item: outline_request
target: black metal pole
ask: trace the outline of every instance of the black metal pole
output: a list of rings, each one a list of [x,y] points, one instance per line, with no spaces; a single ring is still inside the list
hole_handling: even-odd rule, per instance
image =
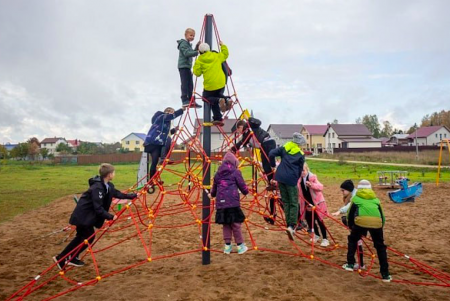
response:
[[[210,165],[211,147],[211,111],[209,102],[204,102],[204,123],[207,126],[203,126],[203,148],[206,155],[203,158],[203,186],[210,191]],[[203,244],[202,257],[202,264],[206,265],[210,264],[210,233],[209,229],[210,221],[210,199],[205,189],[203,189],[202,207],[202,240]],[[213,34],[212,21],[213,15],[207,13],[206,17],[205,30],[205,43],[209,44],[211,50],[212,48],[212,32]]]

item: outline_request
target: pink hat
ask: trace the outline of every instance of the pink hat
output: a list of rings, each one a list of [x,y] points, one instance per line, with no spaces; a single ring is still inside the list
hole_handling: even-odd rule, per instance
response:
[[[225,163],[229,163],[236,167],[236,169],[239,165],[239,162],[235,155],[231,152],[227,152],[223,158],[222,162]]]

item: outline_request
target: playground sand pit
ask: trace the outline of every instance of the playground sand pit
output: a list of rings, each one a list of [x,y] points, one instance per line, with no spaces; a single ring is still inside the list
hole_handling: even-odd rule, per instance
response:
[[[285,255],[280,252],[296,252],[295,248],[288,240],[284,232],[264,229],[268,225],[263,222],[249,227],[259,249],[274,249],[280,253],[257,250],[253,250],[241,255],[234,253],[227,255],[217,252],[211,253],[211,265],[201,266],[201,253],[197,252],[148,262],[134,268],[103,279],[96,285],[85,287],[60,297],[59,300],[286,300],[339,300],[348,299],[381,300],[449,300],[450,288],[394,283],[384,283],[374,277],[361,277],[356,273],[347,272],[330,265],[302,257]],[[65,227],[74,205],[71,196],[56,200],[47,206],[19,216],[0,225],[0,300],[5,299],[51,265],[51,257],[60,252],[67,242],[61,243],[67,232],[42,237],[46,234]],[[450,273],[450,218],[450,184],[444,183],[437,188],[432,184],[424,184],[424,194],[413,203],[395,204],[388,200],[385,189],[375,189],[382,202],[386,216],[385,241],[388,246],[446,273]],[[195,224],[187,227],[155,229],[152,247],[152,258],[198,249],[200,245],[198,228]],[[101,276],[135,263],[146,261],[147,255],[138,238],[136,237],[96,255]],[[59,276],[47,287],[42,288],[25,300],[38,300],[55,295],[71,286]],[[92,259],[87,257],[85,267],[69,270],[67,277],[76,281],[94,280],[96,276]],[[410,279],[415,281],[438,282],[426,275],[391,265],[391,273],[394,279]],[[342,265],[346,260],[344,248],[326,252],[319,250],[315,253],[315,258],[326,260],[335,265]],[[338,185],[328,185],[324,190],[329,209],[332,213],[341,206],[341,198]],[[160,218],[162,226],[190,223],[194,220],[189,212]],[[326,219],[326,223],[339,245],[346,245],[347,230]],[[106,247],[126,236],[127,229],[103,236],[98,247]],[[211,248],[221,251],[222,245],[220,226],[212,224]],[[309,255],[311,247],[297,238],[296,243],[302,251]],[[248,231],[243,230],[247,245],[252,246]],[[371,271],[378,276],[377,262]],[[253,221],[263,218],[254,215]],[[58,274],[55,268],[51,275]]]

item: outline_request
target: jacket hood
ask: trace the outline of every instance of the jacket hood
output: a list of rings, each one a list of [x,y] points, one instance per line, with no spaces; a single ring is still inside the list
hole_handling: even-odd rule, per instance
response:
[[[239,163],[239,162],[235,155],[230,152],[227,152],[224,157],[222,162],[224,162],[221,164],[227,163],[232,165],[236,168],[238,167]]]
[[[98,182],[102,183],[102,180],[100,176],[97,175],[93,177],[88,180],[89,186],[91,186]]]
[[[163,115],[165,113],[161,111],[157,111],[153,116],[151,121],[152,123],[153,124],[159,116]]]
[[[177,40],[177,49],[179,49],[181,44],[184,42],[188,43],[189,45],[189,42],[188,41],[184,39],[179,39],[181,40]]]
[[[304,154],[303,153],[300,148],[297,144],[291,141],[288,141],[284,146],[284,148],[288,154],[293,155],[294,155],[298,153]]]
[[[219,168],[218,169],[217,174],[220,178],[225,177],[233,173],[233,172],[237,170],[238,162],[236,158],[233,154],[227,153],[224,157],[223,161]]]
[[[362,189],[358,189],[356,193],[356,197],[357,196],[363,199],[370,200],[368,199],[373,199],[377,198],[375,192],[371,189],[366,188]]]
[[[206,64],[211,64],[219,60],[219,56],[218,53],[215,53],[211,51],[209,51],[202,54],[197,59]]]

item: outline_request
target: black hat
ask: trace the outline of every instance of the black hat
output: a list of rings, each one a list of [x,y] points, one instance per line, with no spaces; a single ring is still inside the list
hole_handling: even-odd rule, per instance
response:
[[[345,180],[340,186],[340,188],[351,192],[354,190],[354,182],[353,184],[352,180]]]

